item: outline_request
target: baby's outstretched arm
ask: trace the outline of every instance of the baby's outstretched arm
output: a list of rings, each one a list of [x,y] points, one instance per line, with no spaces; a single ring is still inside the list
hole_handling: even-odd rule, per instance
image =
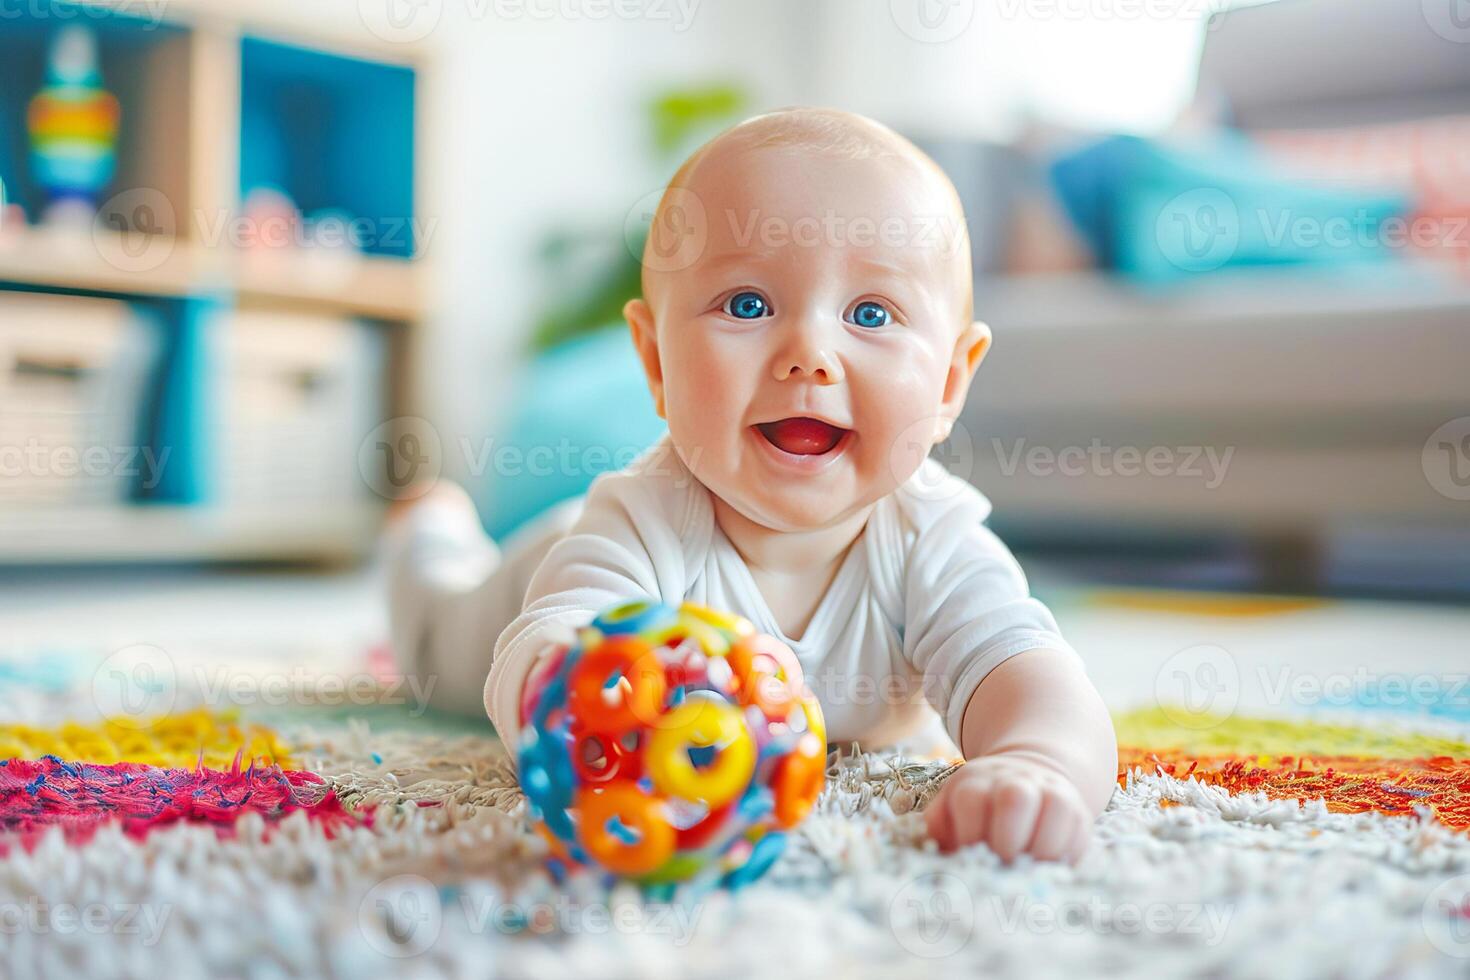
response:
[[[1023,852],[1039,859],[1077,860],[1087,847],[1092,822],[1107,804],[1115,784],[1117,761],[1116,739],[1109,714],[1074,654],[1036,648],[1011,657],[989,673],[972,694],[964,710],[961,749],[968,761],[947,779],[926,812],[929,831],[943,850],[983,841],[1007,862]]]
[[[572,629],[587,624],[597,612],[617,602],[646,597],[676,603],[684,598],[688,579],[684,541],[695,514],[693,503],[699,492],[665,438],[625,469],[601,474],[590,487],[580,515],[563,538],[550,548],[525,590],[520,611],[494,640],[495,651],[484,687],[485,707],[503,740],[514,745],[518,737],[520,700],[525,679],[535,661],[557,642],[572,639]],[[698,514],[710,521],[707,508]]]

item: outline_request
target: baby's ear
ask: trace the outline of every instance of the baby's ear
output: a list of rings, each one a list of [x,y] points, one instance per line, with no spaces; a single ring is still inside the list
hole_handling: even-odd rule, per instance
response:
[[[648,304],[641,298],[628,300],[623,309],[623,314],[629,325],[634,345],[643,366],[658,417],[666,419],[662,370],[658,350],[654,316]]]
[[[970,384],[976,370],[991,346],[991,331],[984,322],[976,321],[962,330],[955,344],[941,404],[941,413],[951,419],[957,418],[964,405]]]

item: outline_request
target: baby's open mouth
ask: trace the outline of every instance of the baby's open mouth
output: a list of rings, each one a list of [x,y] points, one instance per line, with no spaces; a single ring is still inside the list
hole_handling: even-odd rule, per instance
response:
[[[759,432],[776,448],[793,455],[821,455],[833,450],[850,430],[808,417],[793,417],[756,425]]]

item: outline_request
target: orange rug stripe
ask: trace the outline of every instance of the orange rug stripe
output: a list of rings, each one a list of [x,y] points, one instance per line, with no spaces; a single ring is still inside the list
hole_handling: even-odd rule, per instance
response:
[[[1272,799],[1323,800],[1330,812],[1347,813],[1376,812],[1391,815],[1411,815],[1417,807],[1427,807],[1440,822],[1458,830],[1470,830],[1470,759],[1439,757],[1404,759],[1369,759],[1347,756],[1302,758],[1282,757],[1264,766],[1259,760],[1225,756],[1199,757],[1176,750],[1153,750],[1126,748],[1120,750],[1120,784],[1131,767],[1181,778],[1192,778],[1233,792],[1263,792]]]

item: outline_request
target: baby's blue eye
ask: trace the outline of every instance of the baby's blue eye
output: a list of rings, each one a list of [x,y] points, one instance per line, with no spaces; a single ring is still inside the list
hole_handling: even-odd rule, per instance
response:
[[[725,312],[737,318],[744,319],[754,319],[769,315],[769,307],[763,297],[754,292],[741,292],[732,296],[725,304]]]
[[[851,316],[851,321],[859,326],[867,328],[877,328],[885,325],[891,320],[891,315],[887,309],[879,303],[871,301],[864,301],[855,307]]]

